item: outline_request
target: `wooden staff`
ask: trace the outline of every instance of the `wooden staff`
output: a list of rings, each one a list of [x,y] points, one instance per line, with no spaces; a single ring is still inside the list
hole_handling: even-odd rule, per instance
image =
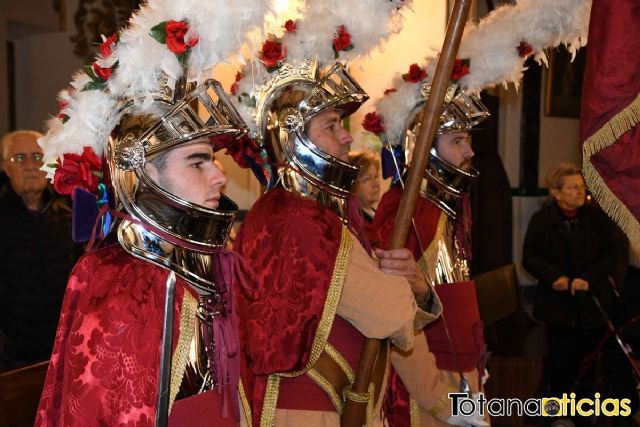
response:
[[[428,164],[429,154],[433,144],[433,139],[437,130],[445,96],[450,80],[454,64],[466,23],[472,0],[455,0],[453,10],[448,23],[446,35],[438,62],[430,93],[426,107],[421,114],[421,125],[413,156],[412,163],[409,170],[390,242],[389,249],[396,249],[405,247],[410,229],[422,178]],[[351,390],[357,395],[366,395],[369,387],[371,375],[379,350],[381,343],[380,339],[367,338],[361,352],[355,380]],[[341,427],[361,427],[366,424],[366,403],[357,402],[347,397],[341,418]]]

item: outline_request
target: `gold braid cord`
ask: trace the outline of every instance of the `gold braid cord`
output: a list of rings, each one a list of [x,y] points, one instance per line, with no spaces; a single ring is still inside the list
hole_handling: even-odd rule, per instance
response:
[[[264,398],[264,403],[260,423],[260,427],[270,427],[274,425],[280,377],[296,377],[306,373],[315,365],[325,348],[335,318],[350,260],[354,243],[351,234],[343,224],[340,244],[324,306],[320,322],[313,341],[309,361],[303,369],[297,372],[285,373],[277,373],[269,375],[268,383]]]
[[[178,341],[172,359],[170,386],[170,392],[169,411],[170,411],[180,388],[188,360],[190,348],[195,332],[196,313],[198,304],[195,298],[186,290],[184,290],[181,311]]]
[[[410,426],[413,427],[420,427],[420,408],[416,400],[412,397],[410,397]]]
[[[243,410],[248,426],[253,426],[252,417],[252,410],[247,398],[246,393],[241,379],[238,385],[238,391],[240,396],[241,408]]]
[[[615,115],[596,132],[586,139],[583,145],[583,173],[587,184],[593,195],[604,210],[621,228],[632,242],[640,242],[640,224],[638,220],[611,190],[606,184],[601,176],[591,162],[591,156],[612,145],[625,133],[640,123],[640,93],[630,104]]]

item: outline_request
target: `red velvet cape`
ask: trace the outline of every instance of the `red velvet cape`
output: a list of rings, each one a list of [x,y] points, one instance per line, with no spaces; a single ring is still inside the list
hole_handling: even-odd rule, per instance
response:
[[[69,279],[50,363],[37,414],[35,426],[113,426],[150,427],[154,425],[158,387],[165,287],[168,271],[151,263],[137,259],[128,254],[119,246],[112,246],[86,254],[78,261]],[[211,392],[175,402],[171,413],[170,424],[184,426],[195,425],[180,417],[185,415],[184,404],[191,418],[200,410],[215,426],[233,425],[237,422],[220,418],[220,402],[215,392]],[[187,284],[177,277],[174,312],[174,348],[178,341],[181,306]]]
[[[245,320],[240,327],[242,342],[249,343],[244,348],[243,382],[253,413],[253,425],[259,425],[268,375],[276,373],[301,371],[309,361],[311,348],[323,311],[342,235],[342,223],[336,214],[313,201],[293,194],[281,188],[275,188],[267,193],[256,202],[243,222],[238,234],[237,252],[250,263],[256,275],[258,287],[255,300],[240,293],[237,298],[241,318]]]

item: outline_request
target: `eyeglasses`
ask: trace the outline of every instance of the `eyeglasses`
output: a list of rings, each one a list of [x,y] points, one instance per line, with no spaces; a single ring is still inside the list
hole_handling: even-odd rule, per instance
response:
[[[23,153],[19,153],[9,159],[10,162],[22,165],[26,162],[28,154]],[[43,158],[43,154],[35,152],[30,154],[30,158],[36,163],[42,163]]]

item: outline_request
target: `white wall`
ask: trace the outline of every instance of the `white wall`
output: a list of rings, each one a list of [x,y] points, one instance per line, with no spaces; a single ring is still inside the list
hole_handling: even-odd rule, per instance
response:
[[[402,32],[392,37],[382,52],[376,51],[369,57],[351,64],[350,70],[355,78],[372,98],[360,108],[351,118],[350,122],[352,134],[355,140],[353,149],[360,149],[367,146],[363,139],[363,129],[361,125],[364,115],[372,109],[372,101],[382,96],[384,91],[389,88],[393,76],[398,72],[406,72],[411,64],[419,62],[428,55],[440,50],[444,39],[446,21],[447,5],[446,0],[425,0],[413,2],[413,11],[407,14]]]

